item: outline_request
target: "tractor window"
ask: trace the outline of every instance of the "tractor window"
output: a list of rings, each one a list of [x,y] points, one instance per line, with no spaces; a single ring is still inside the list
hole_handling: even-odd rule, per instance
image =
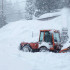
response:
[[[48,30],[46,33],[45,31],[45,36],[44,41],[47,42],[51,42],[52,44],[52,36]]]
[[[42,42],[43,41],[44,33],[45,32],[41,32],[40,35],[40,42]]]
[[[60,42],[60,40],[59,33],[55,32],[54,35],[54,42]]]

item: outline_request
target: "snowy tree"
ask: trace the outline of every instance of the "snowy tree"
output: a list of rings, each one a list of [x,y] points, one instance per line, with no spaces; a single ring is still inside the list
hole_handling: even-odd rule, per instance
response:
[[[9,2],[4,3],[4,14],[6,15],[6,19],[8,22],[12,20],[13,12],[14,12],[11,1],[7,1]]]
[[[6,0],[2,1],[3,0],[0,0],[0,28],[8,23],[6,21],[6,16],[4,14],[4,2],[6,2]]]
[[[6,17],[1,14],[0,17],[0,28],[7,24],[6,19]]]
[[[66,7],[70,7],[70,0],[62,0],[63,6]]]
[[[32,19],[34,14],[35,8],[35,1],[37,0],[26,0],[26,9],[25,7],[26,13],[25,18],[28,19]]]
[[[36,6],[38,10],[37,13],[38,15],[42,14],[53,11],[56,9],[62,8],[62,5],[61,0],[36,0]]]
[[[16,21],[18,17],[16,12],[14,4],[13,5],[11,1],[8,1],[5,6],[4,9],[6,17],[8,22],[15,21]]]
[[[37,9],[36,16],[39,16],[45,13],[50,12],[57,11],[58,9],[62,9],[64,7],[70,7],[70,0],[36,0],[36,5],[35,5]]]
[[[14,12],[13,13],[14,14],[16,19],[15,20],[20,20],[20,19],[23,19],[25,13],[24,13],[24,9],[22,7],[23,7],[24,4],[23,4],[23,2],[18,2],[17,0],[14,4],[13,7],[14,7]],[[22,7],[21,7],[22,6]],[[21,9],[22,8],[22,9]]]
[[[11,0],[10,0],[5,3],[4,4],[4,13],[6,16],[7,23],[8,22],[16,21],[22,19],[23,19],[23,14],[25,13],[21,10],[23,9],[20,9],[20,6],[21,2],[15,1],[15,3],[12,3]]]

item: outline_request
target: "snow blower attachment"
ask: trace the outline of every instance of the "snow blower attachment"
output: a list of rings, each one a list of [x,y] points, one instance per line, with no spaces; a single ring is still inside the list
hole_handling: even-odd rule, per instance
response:
[[[70,45],[69,47],[64,49],[60,51],[59,52],[59,53],[63,53],[70,52]]]
[[[34,43],[32,42],[33,43],[23,42],[20,44],[20,50],[21,50],[25,52],[44,52],[48,51],[57,52],[59,53],[68,51],[70,48],[70,47],[67,48],[63,50],[61,50],[62,47],[60,37],[60,32],[57,30],[40,30],[39,42]]]

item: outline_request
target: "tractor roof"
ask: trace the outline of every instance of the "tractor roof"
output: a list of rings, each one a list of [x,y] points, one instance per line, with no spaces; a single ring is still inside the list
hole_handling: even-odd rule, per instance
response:
[[[48,31],[55,32],[59,32],[59,30],[40,30],[40,32],[43,31],[44,32]]]

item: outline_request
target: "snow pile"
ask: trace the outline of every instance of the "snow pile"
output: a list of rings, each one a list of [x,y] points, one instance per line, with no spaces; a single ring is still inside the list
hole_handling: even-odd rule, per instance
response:
[[[61,15],[61,12],[55,12],[53,13],[48,13],[41,15],[38,19],[46,18],[50,17],[57,16]]]
[[[18,40],[19,38],[22,42],[22,40],[25,41],[30,41],[32,37],[32,33],[33,34],[33,37],[37,37],[34,39],[38,40],[39,36],[40,29],[41,30],[48,30],[46,29],[50,30],[48,29],[54,29],[61,30],[63,25],[61,24],[61,20],[57,22],[57,21],[54,20],[58,20],[57,17],[56,19],[48,21],[40,21],[36,20],[24,21],[21,20],[21,21],[10,23],[1,29],[0,32],[1,34],[0,35],[2,38],[0,40],[2,39],[9,38],[14,38]],[[5,36],[4,37],[4,35],[5,35]]]
[[[70,46],[70,39],[64,44],[62,49],[64,49]]]
[[[39,31],[41,30],[52,29],[56,30],[55,29],[62,31],[60,30],[64,27],[67,27],[66,23],[67,22],[63,21],[67,19],[63,17],[66,15],[62,14],[64,12],[61,12],[62,15],[54,19],[47,21],[31,20],[25,21],[21,20],[16,22],[13,22],[8,24],[2,28],[0,30],[0,70],[47,70],[45,69],[50,70],[70,70],[70,53],[60,53],[62,54],[56,53],[58,54],[54,53],[25,53],[18,50],[19,48],[19,46],[20,42],[25,41],[26,43],[26,41],[28,42],[35,41],[37,42],[39,38]]]

